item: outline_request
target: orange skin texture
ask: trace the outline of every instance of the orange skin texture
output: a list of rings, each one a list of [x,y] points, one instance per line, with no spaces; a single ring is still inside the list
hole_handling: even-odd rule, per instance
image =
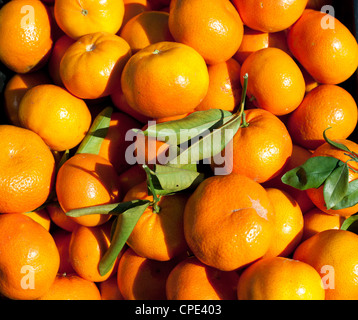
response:
[[[209,87],[208,92],[204,99],[195,110],[200,111],[215,108],[233,112],[236,106],[240,104],[242,88],[241,89],[240,74],[241,66],[237,61],[231,58],[224,62],[208,66],[209,78]]]
[[[141,165],[137,164],[135,164],[125,171],[119,175],[119,180],[121,191],[124,195],[133,187],[138,184],[139,184],[144,181],[146,181],[146,174],[144,170]]]
[[[123,0],[124,6],[125,7],[123,20],[121,28],[119,31],[119,33],[122,29],[130,19],[141,13],[146,11],[150,11],[152,8],[149,0]]]
[[[244,24],[253,29],[264,32],[278,32],[288,28],[297,21],[303,12],[307,4],[307,0],[294,0],[288,2],[284,0],[264,0],[260,1],[250,0],[233,0],[233,3],[237,9],[242,19]]]
[[[292,153],[292,142],[288,132],[284,124],[275,116],[269,112],[261,109],[251,109],[246,111],[246,120],[249,126],[240,128],[234,136],[232,144],[227,145],[223,152],[225,155],[227,170],[231,168],[233,172],[245,175],[259,183],[265,182],[277,176],[283,169]]]
[[[322,231],[332,229],[340,229],[345,219],[344,217],[338,215],[328,214],[324,212],[317,208],[313,208],[304,214],[304,224],[302,241],[306,240],[312,236]]]
[[[102,300],[124,300],[124,299],[118,287],[117,282],[117,275],[112,276],[106,280],[99,283],[99,288],[101,295]]]
[[[124,253],[119,261],[117,275],[117,281],[118,287],[125,300],[166,300],[166,293],[165,289],[167,277],[176,264],[176,260],[164,261],[159,261],[148,259],[138,255],[129,247]]]
[[[50,233],[39,224],[27,216],[20,214],[0,214],[0,271],[2,275],[0,282],[0,293],[6,297],[11,299],[28,300],[36,299],[44,294],[48,290],[55,279],[59,266],[60,260],[58,251],[55,243]],[[26,274],[29,278],[25,285],[31,285],[30,281],[31,273],[35,278],[34,288],[30,289],[23,289],[21,285],[26,279],[22,280]],[[24,265],[32,268],[25,271],[27,272],[20,273]]]
[[[66,215],[66,214],[58,203],[52,203],[54,204],[49,204],[45,207],[49,215],[52,222],[59,227],[67,231],[72,232],[78,224],[70,217]]]
[[[192,256],[184,260],[175,266],[175,267],[169,274],[166,285],[166,295],[168,300],[236,300],[237,283],[239,278],[238,274],[234,271],[225,272],[206,265],[199,261],[196,257]]]
[[[84,279],[75,274],[63,275],[59,274],[48,291],[44,295],[39,298],[39,300],[101,300],[101,296],[100,292],[95,283]]]
[[[270,258],[265,258],[256,262],[250,266],[241,274],[238,285],[238,300],[325,300],[325,292],[322,286],[320,275],[315,269],[308,264],[303,262],[282,257],[274,257]]]
[[[358,211],[358,204],[352,207],[337,210],[331,209],[327,210],[323,194],[323,185],[316,189],[314,188],[306,190],[307,194],[313,203],[321,210],[327,213],[332,214],[336,214],[340,215],[344,217],[348,217],[354,214]],[[344,163],[351,158],[347,155],[345,155],[346,152],[337,149],[331,146],[327,143],[324,143],[313,152],[312,157],[321,156],[326,156],[333,157],[340,160]],[[354,142],[344,139],[334,139],[334,141],[341,143],[345,145],[352,151],[358,154],[358,145]],[[350,182],[358,178],[358,174],[349,169],[349,182]],[[353,161],[348,162],[348,166],[358,171],[358,163]]]
[[[275,211],[273,240],[271,241],[270,248],[264,257],[272,257],[277,256],[288,257],[294,251],[301,241],[303,233],[303,227],[304,223],[302,211],[297,202],[289,193],[276,188],[268,188],[266,190]]]
[[[16,74],[11,77],[6,86],[4,92],[4,105],[7,117],[11,124],[18,126],[21,126],[20,121],[18,115],[18,111],[21,100],[27,91],[29,89],[37,85],[44,84],[48,84],[52,82],[45,73],[41,71],[24,74]]]
[[[51,221],[46,209],[44,208],[42,209],[29,212],[21,213],[29,217],[41,225],[48,231],[50,231]]]
[[[89,281],[98,282],[104,281],[114,274],[118,264],[117,264],[123,252],[120,252],[117,259],[109,271],[104,275],[100,275],[98,267],[99,263],[105,253],[108,249],[110,244],[110,238],[111,222],[100,226],[92,227],[78,226],[72,233],[72,234],[69,246],[69,257],[72,267],[79,276]]]
[[[144,48],[148,45],[164,41],[174,41],[174,40],[169,30],[168,23],[169,14],[165,12],[155,11],[144,11],[134,17],[124,25],[120,33],[120,36],[127,41],[131,48],[133,54]]]
[[[58,86],[50,84],[43,84],[29,89],[21,100],[19,108],[19,120],[23,126],[37,133],[53,151],[62,151],[73,148],[79,144],[85,136],[90,126],[92,121],[90,112],[85,102],[81,99],[77,98],[64,89]]]
[[[7,3],[0,9],[0,61],[5,64],[8,68],[17,73],[25,73],[33,71],[43,65],[47,59],[52,47],[51,28],[49,14],[46,7],[41,1],[35,0],[20,0]]]
[[[117,173],[111,163],[101,156],[92,154],[76,154],[64,163],[59,170],[56,181],[56,191],[59,203],[65,212],[75,209],[118,202],[120,198],[120,190]],[[76,222],[85,226],[96,226],[104,223],[110,219],[110,215],[98,214],[93,214],[80,217],[70,217]]]
[[[356,127],[358,118],[357,105],[353,97],[344,89],[336,85],[320,85],[307,94],[300,106],[290,115],[287,126],[291,136],[294,142],[308,149],[314,150],[325,142],[323,135],[324,130],[331,127],[327,132],[327,136],[331,139],[345,139],[349,137]]]
[[[132,56],[124,67],[121,79],[121,86],[126,100],[131,107],[138,112],[150,118],[158,118],[178,115],[193,111],[200,103],[204,98],[208,90],[209,82],[209,77],[207,67],[203,58],[192,48],[184,44],[173,42],[160,42],[148,46]]]
[[[114,34],[103,32],[98,32],[83,36],[67,49],[61,60],[60,67],[60,76],[63,83],[69,92],[82,99],[94,99],[104,97],[110,95],[120,83],[120,76],[125,64],[131,56],[131,50],[127,42],[122,38]]]
[[[241,43],[243,35],[243,24],[238,13],[230,1],[226,0],[174,0],[170,2],[169,21],[169,29],[175,41],[189,45],[199,52],[204,58],[207,64],[213,64],[226,61],[233,56],[238,49]]]
[[[244,25],[244,33],[242,41],[240,46],[234,57],[241,65],[250,54],[264,48],[273,47],[279,48],[290,55],[287,43],[285,30],[283,31],[272,33],[265,32],[254,30]]]
[[[358,236],[350,231],[332,229],[323,231],[316,234],[300,244],[300,245],[295,251],[293,257],[310,265],[315,268],[317,272],[321,275],[325,289],[325,300],[356,300],[358,296],[357,274],[358,258],[357,254],[358,244]]]
[[[0,212],[3,213],[21,213],[34,210],[43,204],[48,197],[52,189],[54,183],[55,163],[53,155],[42,139],[35,133],[26,129],[9,125],[0,125],[0,132],[1,137],[0,146]]]
[[[124,15],[124,5],[123,0],[110,0],[98,1],[84,0],[80,1],[64,0],[55,1],[54,10],[55,18],[58,26],[70,37],[74,39],[77,39],[84,35],[99,32],[108,32],[115,35],[121,27]]]
[[[139,219],[126,243],[139,255],[146,258],[161,261],[167,261],[184,253],[187,249],[187,245],[184,238],[183,221],[184,208],[188,197],[186,194],[177,194],[168,196],[162,196],[158,204],[160,208],[159,214],[154,212],[151,205],[147,208]],[[123,200],[123,202],[134,200],[136,199],[153,201],[153,196],[148,195],[146,180],[138,185],[129,190]],[[119,223],[123,216],[119,216]]]
[[[339,20],[318,11],[307,9],[298,21],[293,25],[288,34],[288,43],[290,50],[295,57],[317,82],[324,84],[339,84],[351,77],[358,67],[358,45],[356,39],[348,29]],[[325,21],[325,17],[330,17],[331,21],[334,21],[334,29],[328,28],[323,29],[321,23]]]
[[[202,182],[190,197],[185,208],[184,219],[184,228],[185,238],[191,251],[200,261],[209,266],[225,271],[230,271],[244,267],[265,255],[273,235],[273,222],[274,210],[265,189],[258,183],[243,175],[233,173],[229,175],[211,177]]]
[[[248,82],[247,95],[250,99],[254,98],[254,105],[271,112],[276,115],[281,116],[289,113],[295,110],[303,100],[305,92],[305,82],[301,70],[293,59],[286,53],[280,49],[276,48],[266,48],[255,52],[248,57],[244,62],[241,69],[241,83],[243,84],[245,74],[248,74]]]

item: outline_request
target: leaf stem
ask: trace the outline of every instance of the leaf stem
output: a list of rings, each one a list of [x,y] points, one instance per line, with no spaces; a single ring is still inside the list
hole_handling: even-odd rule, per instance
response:
[[[145,171],[147,175],[147,182],[148,188],[151,193],[153,197],[153,201],[151,204],[155,213],[159,213],[160,209],[159,205],[158,204],[160,200],[161,196],[158,196],[156,192],[153,183],[151,174],[152,176],[152,174],[156,175],[155,174],[146,164],[143,164],[142,166]]]
[[[248,82],[248,75],[247,73],[243,76],[244,80],[242,94],[241,98],[240,105],[239,109],[237,113],[242,119],[241,127],[246,127],[249,125],[246,121],[246,117],[245,112],[244,113],[246,99]]]

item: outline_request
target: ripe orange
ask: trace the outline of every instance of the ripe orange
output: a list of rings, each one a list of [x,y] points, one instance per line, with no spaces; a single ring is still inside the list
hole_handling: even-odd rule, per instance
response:
[[[273,257],[259,260],[247,268],[240,276],[238,284],[238,300],[325,300],[325,292],[322,286],[320,275],[313,267],[306,263],[299,261],[281,257]]]
[[[261,109],[251,109],[246,111],[246,120],[249,126],[239,128],[232,141],[232,145],[228,144],[224,150],[226,171],[232,168],[232,172],[243,174],[256,181],[262,183],[271,179],[280,174],[292,154],[292,142],[289,134],[285,126],[276,116],[269,112]],[[214,158],[214,163],[218,161]]]
[[[124,15],[122,25],[120,31],[126,24],[130,19],[139,14],[146,11],[150,11],[151,9],[150,1],[148,0],[123,0],[124,6]]]
[[[169,19],[169,29],[175,40],[190,46],[200,53],[208,64],[213,64],[226,61],[233,56],[238,49],[241,43],[243,35],[243,24],[237,11],[229,0],[172,0],[170,4]]]
[[[8,82],[4,90],[4,105],[6,114],[10,123],[17,126],[21,126],[20,121],[18,115],[18,111],[21,100],[27,91],[29,89],[37,85],[44,84],[49,84],[51,81],[47,75],[42,71],[35,72],[24,74],[14,74]]]
[[[124,300],[124,299],[118,287],[117,282],[117,275],[112,276],[106,280],[98,283],[99,288],[101,295],[102,300]]]
[[[316,234],[305,241],[297,248],[294,254],[294,259],[300,260],[314,267],[321,276],[325,291],[325,296],[326,300],[358,300],[358,277],[357,273],[358,263],[358,236],[350,231],[332,229],[323,231]]]
[[[117,271],[117,263],[121,256],[123,251],[119,254],[117,259],[111,268],[105,275],[101,275],[98,268],[100,260],[108,249],[110,244],[110,239],[111,223],[107,223],[100,226],[93,227],[79,226],[72,232],[69,248],[69,257],[71,265],[78,275],[87,280],[97,282],[105,281]]]
[[[60,64],[61,60],[69,46],[76,42],[76,41],[65,34],[64,34],[55,42],[48,62],[48,71],[53,81],[53,83],[59,86],[64,86],[60,75]]]
[[[201,262],[195,257],[192,256],[182,261],[174,267],[167,278],[166,287],[166,295],[168,300],[236,300],[237,282],[238,284],[238,274],[234,271],[225,272],[206,265]]]
[[[36,133],[41,137],[52,150],[58,151],[62,151],[76,147],[82,140],[85,136],[91,124],[91,115],[86,104],[83,100],[76,98],[64,89],[58,86],[50,84],[44,84],[32,88],[27,91],[20,103],[19,110],[19,119],[22,125]]]
[[[123,71],[121,81],[122,88],[125,98],[130,106],[138,112],[148,117],[155,118],[178,115],[193,111],[198,106],[205,96],[208,90],[209,82],[209,77],[207,67],[203,58],[192,48],[184,44],[173,42],[160,42],[148,46],[138,52],[130,58]]]
[[[118,287],[125,300],[166,300],[166,293],[165,289],[167,277],[175,265],[175,260],[165,261],[159,261],[148,259],[138,255],[129,247],[124,253],[119,261],[117,275],[117,281]]]
[[[177,194],[168,196],[162,196],[158,204],[160,210],[157,214],[152,206],[148,207],[139,219],[126,243],[140,256],[150,259],[162,261],[166,261],[178,256],[187,250],[187,246],[184,238],[183,221],[184,208],[188,197],[186,194]],[[123,200],[124,202],[138,199],[143,200],[148,200],[153,201],[153,196],[148,196],[147,182],[143,182],[129,190]],[[123,216],[120,215],[118,219],[119,224]]]
[[[245,176],[233,173],[225,176],[214,176],[206,179],[199,185],[190,197],[185,208],[184,219],[184,226],[185,238],[192,252],[200,261],[209,266],[225,271],[229,271],[241,268],[264,256],[269,248],[273,233],[273,220],[274,210],[265,189],[260,184]]]
[[[240,103],[242,87],[241,89],[240,73],[241,67],[237,61],[232,58],[228,60],[214,65],[208,65],[209,79],[209,88],[207,94],[204,99],[195,110],[200,111],[215,108],[230,111],[232,112]]]
[[[21,213],[29,217],[41,225],[48,231],[50,231],[51,224],[51,220],[45,208],[37,210],[23,213]]]
[[[27,216],[20,214],[0,214],[0,272],[2,276],[0,278],[0,293],[10,299],[30,300],[35,299],[41,296],[49,289],[55,278],[59,267],[59,254],[55,243],[50,233],[39,224]]]
[[[288,2],[284,0],[263,0],[259,1],[245,0],[233,0],[233,3],[237,9],[242,19],[244,24],[253,29],[264,32],[278,32],[288,28],[297,21],[303,12],[307,4],[307,0],[293,0]]]
[[[307,9],[298,21],[293,25],[288,34],[288,44],[291,51],[294,56],[313,77],[318,82],[324,84],[338,84],[348,79],[356,70],[358,66],[358,45],[355,38],[346,26],[345,26],[337,19],[325,13],[318,11]],[[327,18],[330,25],[326,23]]]
[[[47,59],[52,46],[50,18],[47,10],[44,4],[38,0],[19,0],[6,3],[0,10],[0,61],[8,68],[17,73],[26,73],[37,69],[43,65]]]
[[[349,137],[356,127],[358,118],[357,105],[350,93],[344,89],[336,85],[320,85],[307,94],[299,107],[290,115],[287,126],[291,136],[294,142],[308,149],[314,150],[325,142],[323,135],[324,130],[329,127],[333,128],[327,132],[327,136],[331,139],[345,139]]]
[[[122,24],[124,13],[124,5],[123,0],[93,1],[89,0],[74,1],[69,0],[56,0],[54,7],[55,18],[58,25],[67,35],[74,39],[77,39],[84,35],[99,32],[108,32],[114,34],[119,30]]]
[[[127,41],[133,53],[133,54],[144,48],[148,45],[164,41],[174,41],[174,40],[169,30],[168,22],[169,14],[165,12],[157,11],[145,11],[137,15],[127,22],[123,27],[120,33],[120,35],[123,39]]]
[[[35,133],[26,129],[10,125],[1,125],[0,128],[0,178],[0,213],[21,213],[34,210],[43,204],[47,199],[51,192],[54,181],[55,163],[53,155],[42,139]]]
[[[141,182],[146,181],[146,174],[144,170],[141,165],[137,164],[135,164],[125,171],[120,174],[119,177],[119,181],[121,192],[122,192],[124,196],[130,189],[136,185],[140,184]]]
[[[286,32],[284,31],[277,32],[271,33],[254,30],[244,25],[244,32],[243,39],[239,48],[234,57],[241,65],[250,54],[264,48],[273,47],[278,48],[284,51],[289,54],[289,51],[286,38]]]
[[[54,203],[51,203],[46,206],[46,209],[49,215],[52,222],[59,227],[67,231],[72,232],[78,224],[72,219],[68,216],[66,216],[66,214],[58,203],[58,202]]]
[[[120,83],[120,77],[124,66],[132,54],[127,42],[122,38],[116,35],[105,32],[98,32],[85,35],[80,38],[72,45],[67,49],[60,63],[60,77],[68,91],[79,98],[86,99],[95,99],[110,95]]]
[[[62,274],[67,273],[65,274],[70,274],[75,273],[75,272],[71,264],[69,253],[69,247],[71,239],[72,233],[62,229],[56,229],[51,233],[56,244],[60,257],[60,264],[59,268],[58,273]]]
[[[290,255],[299,244],[302,238],[304,221],[302,212],[296,200],[291,195],[284,191],[276,188],[268,188],[266,190],[269,198],[275,210],[273,238],[267,253],[266,252],[265,257],[272,257],[276,256],[289,257]]]
[[[59,170],[56,181],[56,190],[58,201],[64,211],[67,212],[73,209],[77,209],[87,207],[118,202],[120,198],[120,189],[118,181],[118,177],[116,171],[110,162],[101,156],[93,154],[76,154],[64,163]],[[110,219],[110,215],[100,214],[94,214],[78,217],[70,217],[79,224],[86,226],[96,226],[102,224]]]
[[[304,217],[304,224],[302,241],[306,240],[312,236],[322,231],[332,229],[340,229],[341,226],[345,219],[344,217],[337,215],[332,214],[328,214],[324,212],[317,208],[313,208],[304,214],[303,219]]]
[[[327,213],[340,215],[344,217],[348,217],[358,211],[358,204],[348,208],[336,210],[332,209],[327,210],[325,203],[323,192],[323,185],[317,189],[313,188],[306,190],[307,193],[312,202],[321,210]],[[351,159],[346,153],[346,152],[333,147],[327,143],[324,143],[313,152],[312,157],[322,156],[326,156],[333,157],[340,160],[345,163],[347,160]],[[347,146],[352,152],[358,153],[358,145],[354,142],[344,139],[337,139],[333,141],[335,141],[343,144]],[[349,182],[350,182],[358,178],[358,174],[349,169]],[[358,163],[354,161],[348,162],[348,166],[358,171]]]
[[[75,274],[58,274],[55,280],[48,291],[44,295],[39,298],[39,300],[101,300],[100,292],[95,283],[84,279]]]
[[[247,94],[250,99],[254,99],[255,106],[271,112],[276,115],[285,115],[295,110],[303,100],[305,92],[305,82],[301,70],[292,58],[286,53],[280,49],[276,48],[265,48],[251,54],[244,62],[241,69],[241,81],[243,85],[244,75],[248,73],[248,83]]]

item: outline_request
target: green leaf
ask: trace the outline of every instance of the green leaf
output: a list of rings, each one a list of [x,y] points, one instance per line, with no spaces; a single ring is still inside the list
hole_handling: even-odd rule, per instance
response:
[[[317,188],[321,186],[330,175],[336,168],[339,164],[340,160],[333,157],[318,156],[309,158],[304,164],[291,170],[287,172],[282,176],[281,180],[284,184],[289,185],[297,189],[302,190],[306,190],[312,188]]]
[[[344,220],[344,221],[342,224],[340,229],[343,230],[350,231],[355,233],[358,234],[358,214],[354,214],[356,215],[353,215]]]
[[[340,202],[335,205],[332,209],[337,210],[343,209],[355,206],[358,202],[358,180],[354,180],[348,184],[348,189],[345,196],[343,198]]]
[[[332,128],[330,127],[326,129],[325,129],[323,133],[323,136],[326,142],[330,144],[332,146],[343,151],[345,151],[351,153],[351,152],[348,147],[347,147],[343,144],[339,143],[329,139],[326,134],[327,129],[328,130]]]
[[[348,189],[349,177],[349,171],[348,166],[349,165],[345,164],[336,168],[329,176],[326,180],[324,184],[323,193],[327,209],[331,209],[344,198]]]
[[[107,134],[110,122],[113,109],[112,107],[107,107],[99,113],[94,120],[88,132],[85,137],[82,141],[77,150],[76,153],[85,153],[98,154],[100,150],[103,141]]]
[[[141,216],[150,204],[149,202],[138,206],[133,207],[123,212],[115,221],[116,225],[115,225],[110,246],[102,258],[99,264],[99,271],[102,276],[108,273],[112,267],[121,250],[122,250],[125,244],[133,230],[136,224]]]

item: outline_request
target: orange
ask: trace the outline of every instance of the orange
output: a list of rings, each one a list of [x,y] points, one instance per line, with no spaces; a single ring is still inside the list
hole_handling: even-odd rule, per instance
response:
[[[121,192],[125,195],[130,189],[136,185],[140,184],[141,182],[146,181],[146,174],[144,170],[141,165],[137,164],[135,164],[125,171],[120,174],[119,176],[119,180]]]
[[[274,257],[270,258],[265,258],[256,262],[247,268],[240,276],[238,284],[238,300],[325,300],[325,292],[322,286],[320,275],[315,269],[308,264],[301,261],[280,257]]]
[[[288,193],[282,190],[275,188],[268,188],[266,191],[275,211],[274,224],[274,234],[268,251],[265,255],[265,257],[272,257],[276,256],[289,257],[290,255],[299,244],[302,238],[304,221],[302,212],[296,200]]]
[[[274,210],[265,189],[258,183],[243,175],[233,173],[225,176],[214,176],[206,179],[199,185],[190,197],[185,207],[184,220],[184,229],[185,237],[190,249],[197,258],[206,265],[225,271],[231,271],[243,267],[264,256],[269,248],[273,233],[273,220]]]
[[[52,150],[58,151],[62,151],[76,147],[82,140],[85,136],[91,124],[91,115],[86,104],[83,100],[79,99],[72,95],[64,89],[58,86],[50,84],[43,84],[29,89],[25,94],[20,103],[19,110],[19,119],[22,125],[36,133],[41,137]]]
[[[124,96],[130,106],[138,112],[148,117],[155,118],[178,115],[193,111],[200,103],[204,98],[208,90],[209,82],[209,77],[207,67],[204,60],[196,50],[184,44],[173,42],[161,42],[147,46],[132,56],[124,68],[122,73],[121,84]]]
[[[321,85],[308,93],[298,108],[290,115],[287,126],[291,136],[294,142],[308,149],[314,150],[325,142],[323,135],[324,130],[330,127],[333,128],[327,131],[327,136],[331,139],[345,139],[349,137],[356,127],[358,118],[357,105],[354,99],[348,91],[336,85]]]
[[[307,4],[307,0],[293,0],[288,2],[284,0],[263,0],[259,1],[249,0],[233,0],[233,3],[237,9],[242,19],[244,24],[253,29],[264,32],[278,32],[288,28],[297,21],[303,12]]]
[[[124,6],[124,15],[122,24],[121,29],[125,26],[128,21],[135,16],[145,11],[150,11],[151,9],[150,1],[148,0],[123,0]]]
[[[98,283],[99,288],[101,295],[102,300],[124,300],[124,299],[118,287],[117,282],[117,275],[114,275],[106,280]]]
[[[153,10],[161,10],[166,7],[170,5],[171,0],[148,0]]]
[[[348,79],[356,70],[358,66],[358,45],[355,38],[346,26],[345,26],[337,19],[323,12],[306,9],[300,19],[293,25],[288,34],[288,43],[290,50],[295,57],[317,82],[324,84],[338,84]]]
[[[99,155],[91,154],[76,154],[64,163],[59,170],[56,181],[56,191],[59,204],[65,212],[75,209],[118,202],[120,197],[120,193],[117,172],[109,161]],[[95,226],[102,224],[110,219],[110,215],[100,214],[94,214],[78,217],[70,217],[79,224],[86,226]]]
[[[312,202],[321,210],[327,213],[340,215],[344,217],[348,217],[358,211],[358,204],[348,208],[336,210],[332,209],[327,210],[323,194],[323,185],[318,188],[313,188],[306,190],[307,193]],[[313,152],[312,157],[322,156],[326,156],[333,157],[340,160],[345,163],[347,160],[351,159],[346,153],[346,152],[333,147],[327,143],[324,143]],[[334,141],[344,144],[353,152],[358,153],[358,145],[354,142],[344,139],[338,139]],[[349,170],[349,182],[350,182],[358,178],[358,174],[351,170]],[[354,170],[358,170],[358,163],[354,161],[348,162],[348,166],[354,169]]]
[[[103,225],[94,227],[78,226],[72,233],[69,249],[69,257],[71,265],[78,275],[87,280],[95,282],[100,282],[108,279],[111,275],[115,274],[117,265],[115,265],[123,252],[120,253],[116,261],[111,268],[105,275],[101,275],[98,268],[100,260],[108,249],[110,244],[110,240],[111,222]]]
[[[86,99],[95,99],[110,95],[116,88],[119,85],[121,73],[125,64],[131,56],[131,51],[127,42],[122,38],[114,34],[103,32],[98,32],[82,36],[72,45],[67,49],[61,60],[60,67],[60,77],[68,91],[79,98]]]
[[[47,199],[50,194],[54,182],[55,164],[54,158],[51,152],[42,139],[35,133],[26,129],[10,125],[0,125],[0,178],[0,213],[21,213],[34,210],[43,204]]]
[[[149,45],[152,44],[164,41],[172,41],[174,40],[169,30],[168,22],[169,14],[165,12],[157,11],[144,11],[131,19],[124,25],[120,33],[120,35],[123,39],[127,41],[133,53],[135,53]]]
[[[239,105],[241,98],[241,90],[240,73],[241,67],[239,63],[231,57],[229,60],[213,65],[208,65],[209,79],[209,88],[206,96],[196,109],[199,111],[215,108],[232,112]]]
[[[308,2],[306,8],[317,10],[321,10],[321,8],[325,5],[332,5],[333,0],[308,0]]]
[[[83,0],[79,1],[65,0],[55,0],[54,10],[55,18],[58,25],[67,35],[74,39],[77,39],[84,35],[99,32],[108,32],[114,34],[119,30],[122,24],[124,13],[124,5],[123,0],[113,0],[99,1]]]
[[[53,83],[59,86],[64,86],[60,75],[60,63],[63,56],[68,48],[74,43],[75,43],[75,40],[64,34],[55,42],[48,62],[48,71],[53,81]]]
[[[206,265],[201,262],[195,257],[192,256],[182,261],[174,267],[167,278],[166,287],[167,300],[236,300],[236,295],[238,278],[238,274],[234,271],[225,272]]]
[[[269,112],[261,109],[250,109],[245,112],[248,126],[240,128],[234,136],[231,144],[229,143],[224,150],[225,158],[225,166],[224,171],[230,173],[230,168],[233,172],[245,175],[259,183],[262,183],[271,179],[280,174],[286,164],[292,153],[292,143],[291,138],[285,126],[276,116]],[[214,158],[214,163],[218,161]]]
[[[186,194],[174,194],[176,195],[162,196],[158,204],[160,209],[158,213],[155,212],[153,207],[149,206],[144,212],[139,219],[128,239],[127,244],[140,256],[150,259],[162,261],[166,261],[178,256],[187,250],[187,246],[184,238],[183,221],[184,208],[188,197]],[[139,199],[140,200],[148,200],[153,201],[153,196],[148,195],[147,182],[143,182],[129,190],[123,200],[123,202]],[[118,218],[118,224],[122,219],[121,214]]]
[[[122,112],[113,112],[111,118],[107,134],[102,143],[98,154],[103,157],[110,161],[118,173],[121,173],[130,167],[126,160],[126,150],[132,142],[125,138],[128,131],[135,128],[139,128],[142,126],[139,122],[128,115]]]
[[[358,263],[358,236],[350,231],[332,229],[323,231],[316,234],[305,241],[297,248],[294,254],[294,259],[300,260],[314,267],[321,276],[325,292],[326,300],[357,300],[358,296],[358,277],[357,273]]]
[[[169,19],[169,29],[175,40],[175,41],[183,43],[192,47],[200,53],[208,64],[213,64],[226,61],[233,56],[238,49],[241,43],[243,35],[243,24],[237,11],[229,0],[172,0],[170,4]]]
[[[78,224],[72,219],[68,216],[66,216],[66,214],[58,203],[58,202],[50,204],[49,204],[45,207],[49,215],[52,222],[59,227],[67,231],[72,232]]]
[[[29,217],[41,225],[48,231],[50,231],[51,221],[46,209],[43,208],[43,209],[36,210],[34,211],[22,213],[25,215]]]
[[[101,300],[100,292],[95,283],[84,279],[75,274],[59,274],[48,291],[44,295],[39,298],[39,300]]]
[[[289,53],[286,37],[286,32],[284,31],[270,33],[254,30],[244,25],[244,33],[242,41],[240,46],[234,57],[241,65],[250,54],[264,48],[273,47],[278,48],[288,53]]]
[[[292,58],[286,53],[280,49],[276,48],[265,48],[251,54],[244,62],[241,69],[241,81],[243,85],[244,75],[248,73],[248,83],[247,94],[250,99],[254,99],[255,106],[271,112],[276,115],[285,115],[295,110],[303,100],[305,92],[305,82],[301,70]]]
[[[6,3],[0,10],[0,61],[8,68],[17,73],[26,73],[39,68],[45,63],[52,47],[50,18],[47,10],[44,4],[38,0],[19,0]]]
[[[304,224],[302,241],[306,240],[312,236],[322,231],[332,229],[340,229],[343,222],[344,222],[345,218],[341,216],[332,214],[328,214],[324,212],[317,208],[313,208],[304,214],[303,219],[304,217]]]
[[[58,249],[60,257],[60,264],[59,268],[58,273],[62,274],[67,273],[65,274],[70,274],[75,273],[75,272],[71,264],[69,253],[69,247],[71,239],[72,233],[62,229],[57,229],[51,233]]]
[[[50,80],[48,76],[42,71],[35,72],[24,74],[16,74],[11,77],[6,86],[4,90],[4,105],[6,114],[8,119],[10,123],[17,126],[21,126],[20,121],[18,115],[18,111],[21,100],[27,90],[37,85],[44,84],[49,84]]]
[[[42,295],[49,289],[55,278],[59,267],[59,254],[55,243],[50,233],[39,224],[27,216],[20,214],[0,214],[0,272],[2,276],[0,278],[0,293],[6,297],[11,299],[28,300],[36,299]]]
[[[118,287],[125,300],[166,300],[166,293],[165,289],[167,277],[175,265],[175,260],[167,261],[159,261],[148,259],[138,255],[129,247],[124,253],[121,258],[118,265],[117,280]]]

